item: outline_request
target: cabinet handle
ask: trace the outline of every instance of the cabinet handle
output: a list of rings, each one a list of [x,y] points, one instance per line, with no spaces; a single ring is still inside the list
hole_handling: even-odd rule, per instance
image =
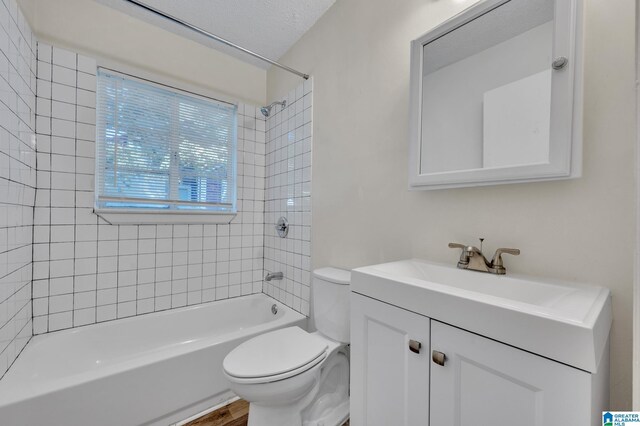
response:
[[[557,58],[552,62],[552,68],[555,70],[560,70],[564,68],[567,64],[568,60],[565,56],[561,56]]]
[[[433,350],[432,353],[432,358],[433,362],[441,366],[444,366],[446,361],[446,356],[444,353],[437,351]]]
[[[419,341],[413,340],[409,340],[409,348],[413,353],[420,354],[421,344]]]

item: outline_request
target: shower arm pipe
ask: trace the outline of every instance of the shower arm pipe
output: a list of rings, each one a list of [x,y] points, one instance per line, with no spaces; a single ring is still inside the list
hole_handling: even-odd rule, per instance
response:
[[[243,52],[258,59],[294,74],[306,80],[309,79],[309,75],[296,70],[292,68],[265,57],[259,54],[247,49],[189,23],[178,18],[163,12],[155,8],[137,0],[123,0],[129,3],[133,4],[149,12],[153,13],[173,22],[188,28],[198,33],[216,41]]]

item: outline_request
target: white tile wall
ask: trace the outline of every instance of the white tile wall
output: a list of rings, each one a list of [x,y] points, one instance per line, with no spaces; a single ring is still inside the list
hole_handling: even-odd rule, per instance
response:
[[[240,105],[238,121],[238,214],[230,225],[110,225],[93,215],[95,147],[96,61],[66,50],[40,43],[38,49],[38,92],[37,129],[38,183],[36,198],[34,233],[33,296],[34,333],[38,334],[83,325],[254,293],[262,291],[265,177],[265,119],[255,106]]]
[[[269,272],[284,272],[284,279],[280,281],[264,282],[264,292],[305,315],[309,314],[311,276],[310,271],[311,217],[311,166],[312,144],[312,80],[309,79],[290,92],[286,98],[288,106],[283,110],[277,105],[272,110],[272,114],[267,120],[267,166],[265,214],[265,270]],[[284,216],[288,219],[290,227],[288,236],[284,239],[277,236],[274,226],[280,216]]]
[[[26,345],[32,334],[31,276],[32,272],[32,229],[36,179],[36,164],[34,131],[36,102],[35,93],[36,88],[35,39],[15,0],[1,0],[0,5],[0,378]]]

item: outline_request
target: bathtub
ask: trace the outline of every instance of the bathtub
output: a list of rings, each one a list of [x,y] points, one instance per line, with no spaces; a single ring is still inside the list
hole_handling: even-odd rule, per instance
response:
[[[32,339],[0,383],[0,425],[84,425],[100,426],[129,425],[169,425],[232,398],[222,371],[222,362],[227,353],[242,342],[255,335],[279,328],[296,325],[306,328],[305,317],[263,294],[242,297],[145,315],[37,336]],[[271,313],[274,303],[277,307],[277,314]]]

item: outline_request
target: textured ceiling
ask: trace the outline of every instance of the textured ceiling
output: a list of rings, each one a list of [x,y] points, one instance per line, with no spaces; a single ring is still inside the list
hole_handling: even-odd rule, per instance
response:
[[[139,0],[151,6],[271,59],[277,60],[319,19],[336,0]],[[145,11],[123,0],[97,0],[98,2],[123,11],[131,15],[219,50],[256,65],[267,68],[268,64],[220,44],[209,40],[204,37]]]

